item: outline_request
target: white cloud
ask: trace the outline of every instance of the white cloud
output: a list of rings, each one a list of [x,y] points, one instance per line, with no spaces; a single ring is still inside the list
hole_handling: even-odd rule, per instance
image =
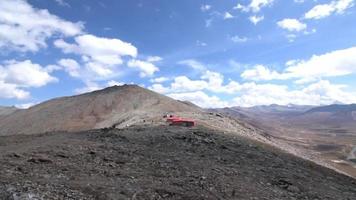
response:
[[[315,6],[310,10],[306,13],[305,13],[304,17],[307,19],[319,19],[327,17],[334,13],[338,14],[342,14],[348,9],[354,6],[354,0],[336,0],[332,1],[328,4],[320,4]]]
[[[164,59],[158,56],[150,56],[145,60],[148,62],[158,62],[163,60]]]
[[[274,0],[251,0],[250,4],[249,4],[245,6],[240,4],[236,4],[238,5],[234,7],[234,9],[238,9],[243,11],[244,12],[252,12],[256,13],[258,12],[264,7],[272,5],[272,2],[273,4]]]
[[[294,0],[295,3],[304,3],[306,1],[304,0]]]
[[[341,76],[356,73],[356,47],[346,49],[333,51],[325,54],[319,55],[314,55],[308,60],[303,60],[296,62],[292,65],[287,68],[284,73],[296,78],[307,79],[317,79],[321,77],[330,77]]]
[[[205,4],[207,5],[203,5],[200,7],[201,11],[205,12],[210,10],[212,7],[213,6],[209,5]]]
[[[22,99],[26,99],[30,97],[30,93],[22,89],[19,89],[15,84],[11,84],[5,83],[4,82],[0,80],[0,98],[11,98]]]
[[[21,109],[27,109],[37,104],[35,103],[26,103],[22,104],[18,104],[14,106],[18,108]]]
[[[162,84],[156,83],[154,84],[147,88],[149,88],[149,89],[162,94],[166,94],[166,93],[170,92],[170,88],[164,87]]]
[[[197,47],[198,46],[204,47],[207,46],[207,43],[197,40],[196,43]]]
[[[11,61],[5,61],[3,65],[0,65],[0,98],[8,98],[25,99],[30,97],[30,93],[23,88],[41,87],[46,85],[50,83],[58,81],[55,77],[51,76],[48,69],[38,64],[33,63],[29,60],[21,61],[9,60]]]
[[[59,65],[64,68],[64,69],[70,76],[75,77],[80,77],[80,72],[81,68],[80,66],[75,60],[71,59],[60,59],[62,60],[58,61],[58,65]]]
[[[264,16],[259,16],[253,15],[255,16],[250,16],[249,19],[254,25],[256,25],[263,20],[264,20]]]
[[[210,91],[216,93],[222,93],[233,94],[239,91],[241,87],[239,83],[230,80],[229,83],[224,85],[224,76],[219,73],[210,71],[206,71],[201,75],[200,79],[193,80],[185,76],[178,76],[174,78],[168,87],[164,87],[163,85],[159,84],[155,84],[150,87],[149,88],[157,92],[162,93],[179,93],[192,92],[204,90]]]
[[[75,89],[75,93],[77,94],[81,94],[94,91],[97,90],[103,89],[104,87],[99,85],[98,83],[92,82],[86,82],[85,85],[86,86],[81,88]]]
[[[210,19],[205,20],[205,25],[206,27],[210,27],[212,23],[213,19],[212,18]]]
[[[200,70],[201,71],[206,69],[206,67],[204,65],[197,61],[193,59],[186,59],[188,60],[183,60],[177,63],[181,65],[186,65],[196,70]]]
[[[268,69],[262,66],[255,67],[254,69],[248,69],[243,72],[241,76],[245,79],[250,80],[270,80],[277,79],[281,80],[290,79],[298,79],[296,83],[305,83],[317,80],[324,77],[331,77],[342,76],[356,73],[356,47],[352,47],[347,49],[333,51],[325,54],[319,55],[313,55],[310,59],[306,60],[294,60],[287,63],[287,67],[284,71],[280,73],[273,71],[268,70]]]
[[[85,67],[86,71],[82,72],[87,74],[83,74],[83,77],[90,80],[91,79],[98,79],[96,80],[104,79],[108,79],[114,76],[115,76],[114,67],[110,66],[111,65],[106,65],[99,62],[87,62],[85,65]]]
[[[262,65],[257,65],[251,69],[248,69],[244,71],[241,75],[241,77],[247,80],[252,80],[257,81],[266,80],[281,79],[283,78],[282,75],[275,71],[272,71],[266,67]]]
[[[169,78],[165,77],[159,77],[157,78],[151,79],[150,82],[155,83],[162,83],[167,81],[170,80]]]
[[[185,76],[179,76],[175,78],[171,85],[170,91],[178,92],[182,92],[193,91],[202,90],[208,87],[208,83],[206,81],[200,80],[192,80]]]
[[[303,105],[323,105],[335,103],[337,102],[350,103],[356,102],[356,94],[351,94],[346,92],[342,90],[345,86],[341,85],[333,85],[328,81],[322,80],[299,90],[289,90],[288,86],[284,85],[267,84],[263,84],[259,85],[254,83],[246,83],[242,85],[241,94],[233,100],[231,104],[239,106],[244,106],[267,105],[273,104],[286,105],[290,104]]]
[[[248,38],[246,37],[241,37],[237,35],[235,36],[234,36],[230,38],[233,42],[238,43],[242,43],[247,42]]]
[[[57,80],[56,78],[51,76],[46,70],[46,69],[38,64],[33,64],[30,60],[20,61],[10,60],[12,61],[6,61],[4,66],[0,66],[0,73],[1,71],[0,81],[3,81],[4,83],[17,85],[15,86],[20,87],[40,87],[52,82],[56,82]]]
[[[231,19],[235,17],[231,14],[232,13],[227,12],[225,12],[223,17],[226,21],[226,19]]]
[[[55,0],[55,1],[58,5],[66,7],[70,7],[70,5],[64,0]]]
[[[115,81],[116,80],[111,80],[107,82],[107,86],[111,87],[112,86],[121,86],[125,84],[126,83]]]
[[[82,59],[83,67],[81,68],[72,62],[71,71],[68,71],[72,76],[79,77],[85,81],[102,80],[111,79],[119,74],[122,69],[120,70],[124,63],[124,58],[131,58],[127,64],[128,67],[139,69],[141,77],[150,76],[160,69],[150,62],[157,62],[162,60],[162,57],[154,56],[147,57],[147,61],[143,61],[132,58],[136,58],[138,53],[137,48],[131,44],[117,39],[97,37],[97,36],[87,34],[75,37],[75,43],[73,44],[68,43],[63,40],[56,40],[54,43],[56,47],[61,48],[64,53],[72,53],[80,55]],[[68,69],[68,67],[64,69]]]
[[[294,42],[297,37],[297,35],[295,34],[287,34],[286,37],[287,38],[289,42]]]
[[[152,76],[155,72],[159,71],[159,68],[152,64],[152,63],[144,61],[138,60],[133,59],[128,62],[128,67],[134,68],[138,68],[140,72],[140,77]]]
[[[106,38],[94,36],[94,35],[87,34],[75,37],[75,44],[70,44],[61,39],[54,42],[55,46],[62,49],[64,53],[73,53],[85,56],[91,60],[102,64],[111,65],[117,65],[123,63],[122,58],[124,56],[137,57],[137,48],[131,44],[117,39]]]
[[[196,91],[198,92],[177,93],[172,93],[167,95],[170,97],[179,100],[185,101],[189,101],[199,106],[206,108],[215,108],[220,107],[220,108],[229,106],[229,104],[227,102],[220,100],[220,98],[216,96],[210,96],[205,93],[201,91]]]
[[[104,84],[100,84],[96,82],[93,82],[89,81],[85,82],[85,86],[84,87],[75,89],[74,92],[77,94],[81,94],[90,92],[98,90],[100,90],[106,87],[119,86],[123,85],[126,83],[116,81],[114,80],[110,80]]]
[[[48,10],[34,8],[24,0],[2,0],[0,3],[0,48],[5,48],[9,50],[21,51],[23,52],[30,51],[34,52],[40,50],[38,49],[47,47],[46,40],[54,35],[59,36],[74,36],[82,33],[83,25],[81,22],[75,23],[69,22],[49,13]]]
[[[305,30],[307,27],[307,25],[306,24],[299,21],[300,20],[287,18],[277,22],[277,25],[280,27],[289,31],[295,31],[297,32]]]

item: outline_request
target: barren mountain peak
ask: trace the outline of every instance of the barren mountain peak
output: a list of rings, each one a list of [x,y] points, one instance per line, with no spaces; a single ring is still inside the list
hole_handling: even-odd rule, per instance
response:
[[[113,86],[100,90],[79,95],[53,99],[37,105],[28,109],[17,112],[7,116],[0,122],[0,135],[17,134],[30,134],[51,131],[57,131],[62,130],[67,131],[88,130],[86,129],[109,127],[118,125],[125,126],[156,118],[168,112],[187,112],[195,111],[199,112],[200,108],[191,104],[184,103],[159,94],[136,85],[124,85],[120,86]]]

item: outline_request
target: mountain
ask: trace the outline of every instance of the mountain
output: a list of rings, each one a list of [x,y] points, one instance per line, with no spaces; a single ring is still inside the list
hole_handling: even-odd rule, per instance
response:
[[[334,105],[322,106],[313,108],[307,111],[294,119],[296,123],[305,124],[323,125],[327,124],[331,127],[341,126],[340,125],[349,127],[350,126],[355,126],[356,118],[356,104],[343,105],[337,104],[332,104]]]
[[[290,113],[297,113],[304,112],[312,108],[313,108],[313,106],[305,105],[295,105],[291,104],[287,105],[282,105],[272,104],[270,105],[266,105],[256,106],[248,108],[245,108],[245,110],[256,112],[273,113],[285,113],[283,114]]]
[[[347,112],[351,112],[356,111],[356,104],[348,104],[350,105],[344,104],[343,105],[337,104],[332,104],[334,105],[322,106],[313,108],[307,111],[306,113],[324,112],[334,113]]]
[[[275,200],[354,200],[356,195],[355,179],[263,144],[232,134],[200,127],[191,128],[164,126],[135,126],[121,129],[99,129],[87,131],[62,133],[52,133],[22,136],[16,135],[0,137],[0,175],[1,179],[0,190],[0,200],[17,200],[44,199],[48,200],[69,199],[102,200],[130,199],[135,200]]]
[[[356,104],[349,105],[332,105],[315,107],[311,106],[295,105],[282,106],[278,105],[258,106],[248,108],[240,107],[235,107],[220,109],[215,109],[214,111],[226,114],[240,121],[244,122],[270,136],[284,144],[286,143],[307,154],[313,155],[314,159],[320,159],[328,163],[338,169],[356,177],[356,165],[349,159],[353,155],[356,142]]]
[[[151,122],[161,118],[165,113],[178,112],[202,112],[200,108],[192,104],[175,100],[135,85],[126,85],[122,86],[114,86],[101,90],[76,96],[58,98],[39,104],[28,109],[20,110],[4,117],[0,122],[0,135],[23,134],[31,134],[52,131],[76,131],[115,126],[120,126],[122,127],[141,122]]]
[[[8,115],[18,110],[20,110],[15,107],[8,107],[0,106],[0,118],[4,116]]]

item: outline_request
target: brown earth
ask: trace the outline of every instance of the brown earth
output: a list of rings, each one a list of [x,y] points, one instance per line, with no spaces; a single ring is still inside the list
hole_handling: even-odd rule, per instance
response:
[[[101,199],[105,200],[116,199],[190,199],[194,200],[205,199],[260,199],[271,200],[299,199],[324,200],[337,199],[348,200],[355,199],[356,193],[356,180],[331,170],[283,152],[264,144],[255,142],[233,134],[224,133],[200,127],[190,129],[178,127],[159,126],[155,127],[144,126],[134,127],[122,129],[103,129],[72,133],[60,132],[35,135],[25,135],[4,136],[0,137],[0,199]]]
[[[335,105],[311,108],[310,106],[280,106],[276,105],[266,106],[260,106],[249,108],[233,108],[217,109],[215,111],[224,113],[233,117],[240,122],[244,122],[270,136],[277,143],[288,146],[285,150],[294,149],[299,151],[295,154],[301,157],[309,156],[311,160],[352,176],[356,178],[356,162],[350,158],[352,150],[356,148],[356,121],[351,117],[356,105]]]
[[[72,131],[87,130],[95,128],[112,127],[110,126],[118,125],[123,127],[140,122],[144,120],[149,121],[157,117],[161,118],[164,113],[177,112],[201,112],[199,107],[184,102],[178,101],[145,89],[135,85],[126,85],[122,86],[116,86],[93,92],[81,95],[54,99],[37,105],[27,109],[19,110],[1,119],[0,124],[0,135],[27,134],[41,133],[52,131]]]

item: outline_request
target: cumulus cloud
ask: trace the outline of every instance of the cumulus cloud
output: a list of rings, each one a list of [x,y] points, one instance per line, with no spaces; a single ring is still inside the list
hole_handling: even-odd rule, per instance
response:
[[[232,36],[230,39],[235,43],[242,43],[247,42],[248,38],[246,37],[241,37],[237,35],[236,36]]]
[[[280,27],[289,31],[293,31],[298,32],[305,30],[307,27],[307,25],[306,24],[299,21],[300,20],[287,18],[277,22],[277,25]]]
[[[305,13],[304,17],[307,19],[319,19],[327,17],[331,15],[332,14],[342,14],[348,9],[354,6],[354,0],[336,0],[332,1],[328,4],[320,4],[315,6],[310,10],[306,13]]]
[[[186,88],[180,87],[180,91],[176,91],[169,87],[165,87],[160,84],[154,84],[148,88],[155,91],[169,96],[176,99],[190,101],[200,106],[207,107],[243,106],[247,107],[251,106],[276,104],[283,105],[293,104],[300,105],[321,105],[330,104],[338,102],[348,103],[352,103],[356,102],[356,94],[346,92],[343,90],[347,87],[344,85],[333,84],[326,80],[322,80],[298,89],[291,90],[287,85],[271,84],[257,84],[253,82],[248,82],[241,84],[235,82],[232,88],[234,91],[233,95],[236,96],[231,100],[222,100],[217,96],[211,96],[207,95],[206,88],[198,84],[196,79],[196,87],[192,88]],[[220,81],[216,81],[215,83],[205,83],[199,82],[203,85],[209,84],[208,88],[220,85]],[[226,86],[221,88],[226,88]]]
[[[155,83],[162,83],[167,81],[170,80],[168,77],[159,77],[151,79],[150,78],[150,82]]]
[[[193,59],[186,59],[188,60],[183,60],[178,62],[178,64],[182,65],[186,65],[192,68],[193,69],[200,71],[202,71],[206,69],[206,67],[204,65],[197,61]]]
[[[264,7],[272,5],[272,3],[275,1],[273,0],[251,0],[251,1],[248,5],[244,5],[238,4],[234,7],[234,9],[238,9],[244,12],[252,12],[256,13],[258,12]]]
[[[197,91],[204,90],[216,93],[224,93],[231,94],[235,93],[240,90],[240,84],[234,81],[230,81],[226,84],[224,84],[224,76],[217,72],[210,71],[206,71],[201,75],[200,79],[193,80],[185,76],[178,76],[173,79],[169,86],[165,87],[162,85],[157,83],[148,88],[157,92],[162,93],[181,93]]]
[[[55,46],[63,50],[64,53],[73,53],[81,55],[85,57],[85,59],[89,59],[93,61],[108,65],[115,65],[124,63],[123,62],[121,57],[126,56],[137,57],[137,48],[131,44],[117,39],[106,38],[94,36],[94,35],[87,34],[75,37],[75,44],[68,43],[61,39],[54,42]]]
[[[226,19],[231,19],[235,17],[231,14],[232,13],[227,12],[225,12],[223,17],[226,21]]]
[[[35,103],[34,103],[30,102],[32,103],[28,103],[18,104],[14,106],[18,108],[21,109],[27,109],[37,104]]]
[[[262,65],[257,65],[253,67],[253,68],[245,70],[241,75],[241,77],[247,80],[261,81],[264,80],[264,81],[268,80],[279,79],[283,79],[283,75],[275,71],[271,70],[266,67]]]
[[[112,86],[121,86],[125,84],[126,83],[115,81],[116,80],[111,80],[107,82],[107,86],[111,87]]]
[[[24,89],[28,88],[37,87],[41,87],[53,82],[59,81],[55,77],[51,76],[46,68],[38,64],[33,63],[29,60],[21,61],[9,60],[11,61],[5,61],[0,67],[0,98],[10,98],[25,99],[29,97],[31,94]]]
[[[288,85],[278,84],[258,84],[255,82],[247,82],[241,83],[231,80],[225,84],[224,76],[218,72],[210,71],[206,71],[197,79],[191,79],[185,76],[178,76],[172,79],[169,84],[155,83],[148,88],[160,93],[165,94],[176,99],[190,101],[200,106],[205,107],[243,106],[250,106],[276,104],[285,105],[289,104],[308,105],[316,105],[331,104],[336,102],[351,103],[356,102],[356,94],[345,92],[346,85],[333,84],[329,81],[321,79],[309,85],[297,85],[296,89],[290,89]],[[279,79],[289,79],[293,78],[302,79],[295,74],[286,72],[280,73],[258,64],[254,68],[246,70],[241,76],[246,80],[255,81],[265,81]],[[226,100],[219,99],[219,96],[209,95],[218,93],[222,93],[226,95],[233,96],[232,99]],[[293,67],[305,61],[299,60],[294,60],[286,63],[287,67]]]
[[[104,87],[99,85],[98,83],[94,82],[87,81],[89,82],[86,82],[84,87],[75,89],[75,93],[77,94],[81,94],[94,91],[97,90],[103,89]]]
[[[162,60],[162,57],[154,56],[147,57],[147,61],[137,60],[138,51],[137,48],[130,43],[125,42],[119,39],[98,37],[90,34],[81,35],[74,38],[75,43],[68,43],[61,39],[55,41],[54,45],[58,48],[62,49],[63,52],[68,54],[71,53],[81,56],[82,63],[83,67],[81,67],[72,60],[70,62],[66,59],[67,63],[59,63],[60,65],[65,67],[65,69],[71,76],[80,77],[86,81],[100,80],[110,79],[116,76],[120,73],[119,67],[124,66],[124,58],[130,59],[127,63],[127,67],[135,68],[139,70],[141,77],[150,76],[154,73],[159,70],[152,62],[157,62]]]
[[[185,101],[189,101],[195,104],[205,108],[220,108],[229,106],[230,105],[226,102],[221,100],[219,97],[215,96],[210,96],[205,93],[201,91],[196,91],[196,92],[176,93],[172,93],[167,95],[170,97],[179,100]]]
[[[331,77],[342,76],[351,74],[356,73],[356,47],[351,47],[351,48],[339,50],[334,51],[320,55],[313,55],[310,59],[306,60],[294,60],[287,63],[287,68],[282,72],[272,71],[263,66],[258,66],[252,69],[248,69],[243,72],[241,76],[246,79],[251,80],[270,80],[277,79],[281,80],[288,79],[298,79],[296,83],[305,83],[317,80],[324,77]]]
[[[55,0],[56,3],[61,6],[66,7],[70,7],[70,5],[64,0]]]
[[[46,40],[51,37],[55,36],[61,36],[68,37],[77,35],[81,33],[84,26],[81,22],[75,23],[69,22],[49,13],[46,9],[35,9],[24,0],[2,0],[0,3],[0,48],[24,52],[29,51],[35,52],[42,48],[47,47]]]
[[[264,16],[262,16],[252,15],[254,16],[250,16],[249,19],[254,25],[256,25],[263,20],[264,20]]]
[[[11,84],[5,83],[2,81],[0,81],[0,98],[12,98],[21,99],[25,99],[29,98],[30,94],[30,93],[22,89],[19,89],[15,84]]]
[[[150,56],[146,59],[148,63],[149,62],[158,62],[163,60],[164,59],[158,56]]]
[[[200,7],[201,11],[205,12],[210,10],[212,7],[211,5],[210,5],[207,4],[203,5]]]
[[[5,65],[1,66],[0,64],[0,71],[1,73],[0,78],[3,82],[16,85],[18,87],[40,87],[52,82],[56,82],[57,80],[56,78],[51,76],[46,70],[46,69],[38,64],[33,63],[29,60],[21,61],[10,60],[5,62]]]
[[[63,67],[63,68],[70,76],[75,77],[80,77],[80,72],[81,68],[77,61],[76,61],[72,59],[61,59],[58,63],[59,66]]]
[[[155,72],[159,71],[159,68],[157,67],[153,64],[149,62],[138,60],[133,59],[128,62],[128,67],[135,68],[139,69],[140,73],[140,77],[152,76]]]
[[[332,84],[328,81],[324,80],[320,80],[320,81],[307,86],[298,90],[290,90],[287,85],[266,84],[246,83],[242,85],[241,91],[239,96],[233,99],[232,104],[242,106],[249,107],[247,106],[264,105],[276,104],[283,105],[293,104],[300,105],[322,105],[336,103],[336,102],[351,103],[356,102],[356,94],[351,94],[343,91],[344,85],[336,85]]]
[[[75,89],[74,92],[77,94],[81,94],[98,90],[100,90],[106,87],[119,86],[123,85],[126,83],[115,81],[116,80],[111,80],[104,83],[100,83],[89,81],[85,82],[85,86],[80,88]]]
[[[325,54],[319,55],[313,55],[310,59],[297,61],[292,65],[289,66],[285,71],[285,73],[293,77],[304,79],[316,79],[322,77],[333,77],[346,75],[356,73],[356,47],[351,47],[351,48],[333,51]]]

